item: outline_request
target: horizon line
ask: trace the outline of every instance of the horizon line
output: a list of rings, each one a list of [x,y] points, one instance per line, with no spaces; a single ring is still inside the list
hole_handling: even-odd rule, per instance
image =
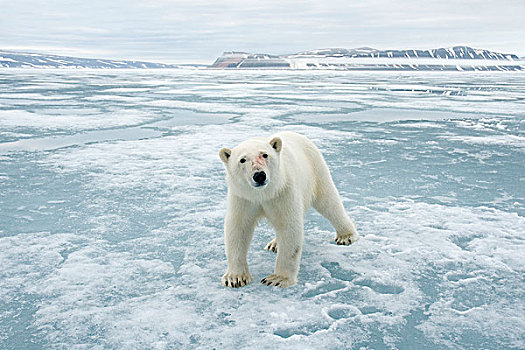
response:
[[[130,61],[147,63],[171,65],[175,66],[180,65],[193,65],[204,66],[213,64],[213,62],[209,63],[186,62],[172,63],[168,63],[160,58],[158,62],[155,58],[116,58],[104,57],[106,58],[91,56],[88,53],[86,56],[71,54],[60,54],[49,51],[42,51],[38,49],[22,49],[6,49],[0,48],[0,51],[7,52],[45,55],[49,55],[61,57],[66,57],[84,59],[102,60],[121,61]],[[520,60],[525,60],[525,55],[514,53],[507,53],[481,48],[477,48],[467,45],[452,45],[454,46],[441,47],[437,47],[430,49],[422,49],[416,48],[404,49],[400,48],[388,49],[380,49],[366,46],[354,47],[356,48],[336,47],[337,46],[305,50],[294,53],[278,54],[263,52],[252,52],[240,50],[226,50],[216,56],[217,58],[227,53],[258,54],[262,54],[278,56],[294,55],[314,51],[336,49],[352,50],[365,49],[380,51],[401,51],[420,50],[424,51],[436,49],[450,49],[460,47],[464,47],[479,50],[484,50],[504,55],[515,55]]]

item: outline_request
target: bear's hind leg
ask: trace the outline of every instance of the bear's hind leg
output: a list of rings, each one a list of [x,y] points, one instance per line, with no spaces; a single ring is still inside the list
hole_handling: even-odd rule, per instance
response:
[[[350,219],[345,210],[336,188],[332,182],[324,185],[318,193],[317,197],[313,203],[313,207],[330,222],[336,231],[336,236],[335,240],[338,245],[350,245],[359,239],[359,235],[357,232],[354,222]]]
[[[277,253],[277,242],[275,237],[273,240],[268,243],[264,249],[272,252]]]

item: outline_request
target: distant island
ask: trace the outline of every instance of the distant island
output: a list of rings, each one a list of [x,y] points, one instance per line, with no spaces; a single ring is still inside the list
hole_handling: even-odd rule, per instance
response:
[[[525,62],[519,59],[518,55],[500,53],[482,49],[476,49],[465,46],[457,46],[450,48],[443,48],[424,50],[380,50],[366,47],[351,49],[337,48],[321,49],[286,55],[253,54],[242,52],[224,52],[209,68],[222,69],[283,69],[358,70],[387,70],[460,71],[468,70],[473,71],[520,71],[525,70]]]
[[[147,62],[141,61],[84,58],[35,53],[0,50],[0,68],[69,68],[118,69],[154,69],[177,68],[226,69],[272,69],[295,70],[366,70],[401,71],[525,71],[525,61],[514,54],[499,53],[483,49],[477,49],[466,46],[454,46],[456,47],[424,50],[415,49],[407,50],[382,50],[366,47],[352,49],[338,48],[321,49],[284,55],[257,54],[235,51],[225,52],[209,66],[196,64],[179,65]]]
[[[38,53],[10,51],[0,50],[0,67],[7,68],[73,68],[112,69],[143,69],[178,68],[178,65],[146,62],[142,61],[120,60],[101,59],[72,57]]]

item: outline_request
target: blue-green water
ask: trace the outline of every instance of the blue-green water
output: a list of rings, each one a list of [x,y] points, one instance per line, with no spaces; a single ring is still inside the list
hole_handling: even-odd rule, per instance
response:
[[[0,70],[0,348],[53,348],[168,349],[191,348],[373,349],[524,348],[525,308],[524,254],[525,210],[525,75],[521,73],[436,73],[213,71]],[[319,215],[311,210],[305,222],[306,241],[298,284],[284,291],[254,283],[237,291],[220,287],[220,277],[226,269],[222,228],[226,205],[224,171],[217,151],[255,135],[266,135],[290,129],[310,137],[324,154],[347,211],[355,220],[363,239],[349,247],[333,245],[333,228]],[[264,222],[256,231],[249,254],[250,267],[256,281],[272,272],[275,256],[263,249],[274,233]]]

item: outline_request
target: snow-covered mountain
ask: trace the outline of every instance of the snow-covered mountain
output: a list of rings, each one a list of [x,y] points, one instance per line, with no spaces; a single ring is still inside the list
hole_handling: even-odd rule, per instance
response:
[[[336,48],[321,49],[279,56],[263,54],[253,54],[242,52],[226,52],[213,63],[209,68],[223,68],[244,69],[248,68],[295,69],[325,69],[348,70],[460,70],[497,70],[506,71],[525,70],[525,64],[517,55],[494,52],[482,49],[476,49],[465,46],[457,46],[450,48],[443,48],[424,50],[381,50],[365,47],[352,49]]]
[[[504,54],[482,49],[477,49],[466,46],[457,46],[450,48],[443,48],[424,50],[380,50],[366,47],[351,49],[338,48],[314,50],[286,56],[289,57],[309,57],[313,56],[330,57],[340,57],[363,58],[373,57],[396,58],[425,58],[448,59],[475,59],[498,60],[519,60],[518,56],[514,54]]]
[[[226,52],[207,68],[222,69],[304,69],[359,70],[434,70],[445,71],[480,70],[521,71],[525,70],[525,61],[514,54],[500,53],[482,49],[476,49],[465,46],[456,46],[451,48],[443,48],[424,50],[382,50],[366,47],[352,49],[338,48],[320,49],[284,55],[255,54],[243,52]],[[48,54],[0,50],[0,68],[102,68],[106,69],[117,68],[181,68],[188,65],[174,65],[139,61],[100,59],[73,57]],[[197,67],[203,65],[190,65]]]
[[[0,50],[0,67],[7,68],[108,68],[177,68],[177,65],[173,65],[147,62],[137,61],[98,59],[85,58],[62,56],[46,54],[9,51]]]

